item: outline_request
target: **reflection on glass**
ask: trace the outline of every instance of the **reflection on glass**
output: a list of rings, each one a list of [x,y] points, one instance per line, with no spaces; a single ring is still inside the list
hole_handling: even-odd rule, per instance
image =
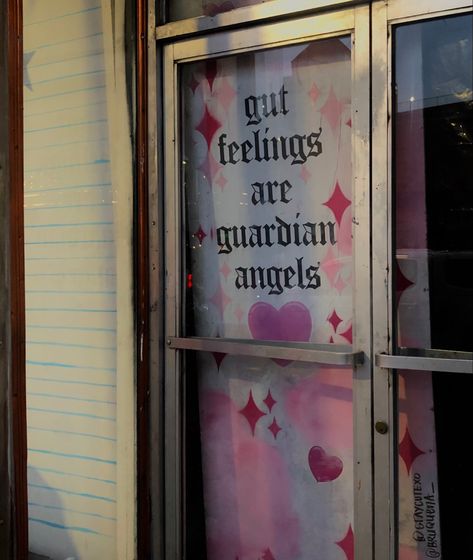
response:
[[[169,3],[168,14],[169,12],[169,21],[173,21],[191,17],[206,16],[214,16],[218,14],[230,11],[241,7],[261,4],[272,0],[174,0]]]
[[[348,37],[205,61],[185,66],[181,74],[183,135],[182,188],[185,195],[187,258],[185,289],[187,335],[351,345],[352,339],[351,154],[351,43]],[[202,558],[252,560],[313,559],[315,549],[323,560],[338,560],[344,553],[349,558],[353,551],[352,396],[352,369],[309,366],[283,360],[262,360],[214,353],[189,361],[187,394],[188,442],[187,450],[189,503],[187,534],[190,560],[198,549]],[[201,456],[202,472],[192,469]],[[200,490],[204,503],[191,497]]]
[[[395,298],[397,326],[396,343],[400,352],[402,347],[467,351],[473,351],[473,179],[473,148],[472,15],[459,16],[400,26],[395,30],[395,213],[396,231]],[[465,433],[462,428],[473,423],[470,399],[473,392],[473,376],[454,374],[425,374],[401,372],[399,376],[399,560],[434,558],[455,559],[469,556],[459,535],[467,534],[473,524],[473,515],[469,504],[473,498],[470,484],[465,484],[470,469],[464,457]]]

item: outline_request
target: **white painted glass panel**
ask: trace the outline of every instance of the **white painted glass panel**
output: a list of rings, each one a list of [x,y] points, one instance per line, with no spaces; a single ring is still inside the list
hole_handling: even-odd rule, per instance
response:
[[[184,65],[181,75],[183,148],[182,175],[187,231],[187,265],[185,287],[186,335],[298,342],[352,345],[351,98],[351,39],[344,37]],[[263,360],[213,353],[190,359],[185,367],[187,440],[187,558],[255,560],[313,560],[315,551],[325,560],[353,558],[353,438],[351,369],[294,363],[286,360]]]
[[[81,0],[24,1],[24,94],[26,335],[28,433],[28,495],[30,550],[56,560],[72,557],[90,560],[115,559],[117,548],[119,446],[117,424],[117,380],[133,376],[132,345],[131,247],[132,169],[129,116],[125,84],[123,41],[124,31],[124,2]]]

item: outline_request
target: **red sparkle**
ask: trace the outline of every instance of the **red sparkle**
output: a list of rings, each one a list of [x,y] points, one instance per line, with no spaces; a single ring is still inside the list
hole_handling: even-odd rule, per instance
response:
[[[268,393],[266,397],[263,401],[269,409],[270,413],[273,407],[277,402],[273,397],[270,390],[268,390]]]
[[[269,548],[264,551],[263,552],[262,560],[276,560],[272,553],[272,552]]]
[[[206,62],[206,68],[205,75],[209,85],[211,92],[213,88],[213,84],[217,74],[217,63],[216,59],[211,59]]]
[[[201,83],[197,80],[196,79],[194,74],[193,73],[192,78],[188,84],[194,95],[197,88],[200,84]]]
[[[339,226],[344,213],[348,206],[350,206],[351,202],[344,194],[337,180],[333,193],[327,201],[322,204],[326,206],[332,211]]]
[[[342,320],[338,315],[336,312],[336,310],[334,309],[331,315],[327,319],[329,323],[333,326],[335,332],[336,332],[339,325],[342,321]]]
[[[207,235],[202,228],[202,227],[200,224],[198,230],[192,235],[198,239],[200,245],[202,245],[202,243],[205,237],[207,237]]]
[[[346,534],[342,540],[335,543],[342,549],[346,556],[347,560],[354,560],[354,534],[352,528],[350,524]]]
[[[205,107],[204,114],[199,124],[196,126],[196,130],[200,132],[204,137],[206,141],[209,148],[213,137],[218,129],[221,127],[221,123],[209,112],[207,105]]]
[[[416,446],[411,437],[408,429],[406,426],[406,431],[403,438],[401,443],[399,445],[399,455],[405,463],[407,471],[409,475],[413,462],[414,464],[415,459],[421,455],[425,454],[425,452],[421,450]]]
[[[257,423],[261,417],[266,415],[256,404],[253,398],[252,391],[250,390],[248,401],[245,407],[238,412],[245,417],[249,424],[253,435],[255,434],[255,428]]]
[[[339,333],[339,334],[345,338],[351,345],[353,341],[352,325],[350,325],[349,328],[344,331],[345,332]]]
[[[273,422],[271,424],[268,428],[272,433],[274,437],[274,439],[276,439],[279,432],[282,430],[278,424],[275,418],[273,418]]]
[[[215,360],[217,367],[218,371],[220,368],[221,364],[223,360],[226,356],[228,354],[217,352],[213,352],[212,354]]]

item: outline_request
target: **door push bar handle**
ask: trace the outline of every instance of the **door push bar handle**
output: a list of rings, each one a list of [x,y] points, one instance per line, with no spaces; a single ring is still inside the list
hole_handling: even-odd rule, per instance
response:
[[[377,354],[375,357],[375,363],[378,367],[390,369],[407,370],[412,370],[428,372],[459,373],[473,374],[473,363],[472,359],[458,358],[448,358],[425,356]]]
[[[283,359],[294,361],[354,367],[364,362],[364,352],[357,352],[347,351],[337,351],[337,346],[325,345],[314,345],[306,343],[289,343],[284,345],[273,341],[259,341],[255,340],[194,337],[167,337],[167,346],[172,349],[202,351],[276,359]],[[338,349],[347,349],[339,346]]]

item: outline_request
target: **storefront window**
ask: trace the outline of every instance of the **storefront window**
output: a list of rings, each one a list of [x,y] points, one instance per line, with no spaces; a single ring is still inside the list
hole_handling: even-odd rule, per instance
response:
[[[352,291],[351,38],[345,37],[186,64],[182,71],[182,181],[187,229],[184,330],[187,336],[240,339],[281,343],[322,344],[329,348],[351,347],[353,311]],[[187,543],[189,556],[217,560],[224,558],[244,560],[312,557],[315,549],[324,560],[336,560],[353,554],[353,435],[352,368],[206,353],[188,359],[185,366],[187,445]],[[188,499],[200,491],[202,500]]]
[[[396,260],[395,269],[396,341],[399,353],[407,352],[419,356],[436,349],[464,352],[473,350],[473,293],[471,279],[473,270],[473,185],[471,178],[473,155],[472,15],[469,14],[400,26],[395,30],[395,150]],[[473,419],[470,402],[473,389],[473,376],[464,374],[401,372],[399,376],[399,484],[400,560],[435,558],[462,558],[465,554],[464,544],[457,536],[467,532],[473,521],[469,503],[473,497],[468,481],[470,468],[464,456],[464,427],[471,426]]]

